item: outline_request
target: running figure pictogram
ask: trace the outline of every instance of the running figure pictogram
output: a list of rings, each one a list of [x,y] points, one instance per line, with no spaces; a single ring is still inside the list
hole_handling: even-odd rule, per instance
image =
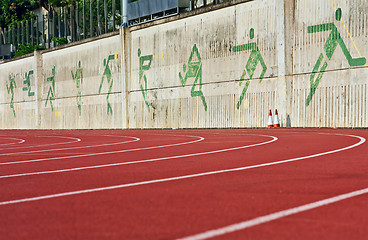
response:
[[[207,105],[202,89],[202,63],[200,55],[197,47],[194,43],[190,57],[187,64],[183,64],[183,72],[185,73],[185,77],[183,79],[181,72],[179,72],[179,76],[182,86],[184,87],[189,77],[190,78],[194,78],[194,82],[192,87],[191,90],[191,96],[194,97],[200,97],[204,106],[206,112],[207,110]],[[196,57],[198,61],[196,61],[192,58]],[[197,84],[198,86],[198,90],[196,90]]]
[[[53,102],[55,99],[55,65],[52,70],[52,76],[47,78],[47,82],[51,82],[51,86],[49,88],[47,98],[45,103],[45,107],[46,107],[48,102],[49,102],[53,113]]]
[[[321,53],[313,69],[310,79],[310,92],[306,100],[306,106],[309,106],[310,103],[322,77],[328,65],[328,60],[332,60],[331,59],[338,45],[340,46],[350,66],[362,66],[366,64],[366,58],[362,57],[358,58],[353,58],[349,52],[335,24],[333,23],[327,23],[323,24],[308,26],[308,33],[315,33],[320,32],[331,31],[326,42],[324,46],[325,55]],[[341,8],[338,8],[335,13],[335,19],[340,22],[342,17],[342,12]],[[323,60],[325,62],[322,64]]]
[[[245,68],[240,79],[239,85],[240,87],[245,79],[246,74],[248,73],[249,77],[246,82],[241,94],[240,98],[237,104],[237,109],[239,109],[243,101],[245,95],[250,83],[250,81],[253,77],[253,76],[258,64],[260,63],[262,67],[262,71],[259,80],[260,78],[259,83],[261,83],[267,70],[267,67],[263,59],[259,50],[256,42],[235,46],[233,48],[233,52],[236,52],[247,51],[251,50],[251,53],[245,66]],[[250,39],[254,39],[254,30],[252,27],[250,30]]]
[[[6,85],[8,94],[11,94],[11,98],[10,107],[13,111],[13,112],[15,118],[16,116],[14,105],[14,90],[17,86],[16,87],[15,77],[12,77],[10,74],[9,77],[9,84]]]
[[[78,68],[75,73],[75,75],[72,70],[71,72],[73,80],[76,84],[77,91],[77,95],[76,100],[79,112],[79,116],[81,116],[81,107],[82,103],[81,98],[81,88],[83,81],[83,70],[81,67],[81,63],[79,60],[78,64]]]
[[[32,92],[31,89],[31,83],[30,76],[34,74],[34,71],[32,70],[28,72],[28,75],[26,71],[25,76],[25,80],[23,82],[25,86],[24,86],[22,90],[24,91],[28,91],[28,96],[31,97],[35,95],[35,92]]]
[[[107,59],[104,59],[104,65],[105,67],[101,82],[99,88],[99,94],[101,93],[102,87],[104,80],[105,76],[106,77],[109,88],[106,99],[107,103],[107,112],[108,116],[110,114],[112,115],[113,113],[111,105],[109,101],[109,96],[110,96],[113,84],[112,74],[109,65],[110,60],[116,60],[117,58],[117,54],[113,55],[109,55]]]
[[[140,87],[144,100],[145,103],[148,109],[148,111],[150,111],[149,102],[148,104],[147,97],[147,78],[145,74],[145,71],[147,71],[150,69],[153,57],[153,55],[151,55],[141,56],[141,50],[139,47],[138,51],[139,63],[139,81]]]

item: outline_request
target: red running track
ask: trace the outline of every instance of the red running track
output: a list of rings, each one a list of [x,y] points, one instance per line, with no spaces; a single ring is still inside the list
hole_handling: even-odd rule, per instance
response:
[[[368,130],[318,129],[228,129],[224,130],[132,130],[110,131],[0,131],[0,239],[241,239],[368,239],[368,229],[368,154]]]

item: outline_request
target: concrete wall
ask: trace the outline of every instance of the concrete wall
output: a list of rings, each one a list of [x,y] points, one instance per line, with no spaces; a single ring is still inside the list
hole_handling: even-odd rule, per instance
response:
[[[122,110],[122,103],[123,96],[121,68],[121,40],[120,35],[115,34],[113,36],[86,43],[51,51],[39,52],[23,59],[0,64],[1,80],[0,90],[1,94],[1,128],[30,128],[53,129],[83,129],[106,128],[122,128],[126,122],[121,120],[126,117]],[[33,71],[29,79],[29,88],[25,82],[25,74]],[[6,90],[10,85],[9,75],[13,79],[12,90]]]
[[[132,66],[130,75],[131,79],[129,109],[129,126],[136,127],[258,127],[267,125],[265,116],[268,110],[275,107],[275,84],[277,72],[277,55],[275,55],[276,41],[276,27],[275,0],[267,1],[254,1],[225,8],[163,24],[141,29],[137,28],[131,30],[131,56]],[[240,87],[240,79],[243,73],[252,49],[234,53],[233,47],[250,43],[257,44],[259,51],[253,51],[254,62],[249,64],[256,67],[243,103],[236,108],[245,85],[245,80]],[[263,68],[260,64],[256,65],[258,60],[264,61],[266,72],[261,82],[260,76]],[[147,63],[140,64],[140,60],[152,61],[148,69]],[[250,29],[254,29],[254,39],[250,37]],[[260,16],[268,16],[259,20]],[[249,79],[248,73],[244,79]]]
[[[277,108],[282,126],[301,127],[368,127],[367,77],[368,69],[363,62],[368,55],[367,34],[368,3],[363,0],[348,1],[296,0],[258,0],[250,1],[234,0],[224,4],[122,30],[117,34],[106,35],[102,38],[49,51],[39,52],[21,59],[0,64],[0,127],[4,129],[38,128],[45,129],[145,128],[187,128],[266,127],[268,118],[268,110]],[[341,8],[341,20],[336,19],[337,8]],[[29,79],[24,74],[31,72]]]
[[[37,93],[35,72],[36,66],[35,58],[31,56],[16,61],[0,64],[1,81],[0,88],[0,123],[2,128],[18,128],[20,129],[37,128],[37,120],[36,116],[37,112]]]
[[[333,23],[340,35],[341,39],[352,58],[368,57],[368,2],[363,0],[346,1],[340,0],[329,1],[315,0],[297,0],[296,4],[295,17],[295,33],[293,53],[293,103],[292,112],[293,126],[302,127],[368,127],[368,104],[367,100],[368,86],[368,69],[366,65],[352,66],[343,52],[343,47],[338,42],[335,50],[326,42],[330,35],[331,31],[308,33],[307,27],[320,24]],[[312,99],[307,106],[306,100],[310,94],[310,81],[316,82],[317,76],[312,76],[313,69],[316,64],[320,54],[324,55],[321,67],[326,62],[327,66],[320,80]],[[341,21],[337,21],[335,17],[337,8],[342,10]],[[326,54],[326,48],[332,55],[330,60]]]
[[[122,128],[121,99],[122,99],[121,74],[121,50],[120,35],[115,36],[59,50],[47,52],[42,55],[43,79],[41,103],[42,107],[41,116],[41,128]],[[46,79],[53,76],[52,71],[55,67],[55,99],[52,103],[52,107],[48,96],[53,86],[51,81]]]

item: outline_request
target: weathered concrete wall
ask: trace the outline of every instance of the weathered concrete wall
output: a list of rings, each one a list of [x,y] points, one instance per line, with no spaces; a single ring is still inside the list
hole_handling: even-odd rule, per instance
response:
[[[367,101],[368,87],[368,69],[359,58],[368,56],[368,17],[368,2],[363,0],[348,1],[338,0],[331,1],[313,0],[297,0],[296,4],[295,19],[295,41],[293,55],[293,107],[292,112],[293,126],[300,127],[368,127],[368,105]],[[308,26],[317,26],[322,30],[318,32],[308,32]],[[336,20],[336,12],[337,8],[341,8],[341,20]],[[315,66],[320,72],[322,68],[325,63],[325,72],[312,74]],[[315,94],[311,96],[311,81],[316,89]],[[353,60],[349,64],[349,54]],[[332,31],[336,31],[335,37]],[[317,62],[320,56],[322,60]],[[340,33],[341,39],[337,38]]]
[[[309,1],[289,0],[262,1],[258,0],[244,3],[219,10],[163,24],[159,24],[146,28],[131,28],[132,48],[132,64],[130,96],[130,122],[133,127],[256,127],[267,125],[267,109],[279,108],[282,126],[307,127],[368,127],[367,81],[368,67],[364,64],[368,55],[367,38],[367,12],[368,4],[365,0],[347,1]],[[256,45],[267,69],[261,84],[259,83],[262,67],[249,47],[253,41]],[[201,74],[196,75],[182,66],[190,66],[190,57],[195,45],[202,60],[194,56],[192,68],[199,68],[194,64],[201,64]],[[244,81],[240,87],[243,72],[250,83],[239,109],[237,108],[244,85]],[[138,50],[141,50],[141,59],[149,59],[151,65],[139,64]],[[183,88],[178,73],[189,75]],[[234,52],[234,46],[247,44],[243,52]],[[248,32],[254,28],[255,36],[252,40]],[[340,7],[342,19],[335,17]],[[252,63],[257,64],[254,74],[252,70]],[[162,52],[164,58],[158,58]],[[196,87],[191,91],[193,83]]]
[[[43,72],[42,99],[41,103],[42,107],[41,115],[42,121],[41,128],[122,128],[122,123],[121,94],[122,90],[121,85],[121,55],[121,50],[120,35],[111,37],[64,49],[48,52],[43,55]],[[55,95],[55,101],[50,100],[50,95],[52,91]],[[53,69],[55,69],[55,75],[53,75]]]
[[[1,81],[0,88],[0,120],[1,128],[18,128],[20,129],[37,128],[37,100],[36,75],[36,62],[34,56],[30,56],[14,62],[0,64]]]
[[[83,129],[108,128],[202,128],[235,127],[266,127],[269,109],[278,109],[282,126],[301,127],[368,127],[368,80],[368,68],[365,62],[368,55],[367,35],[368,27],[368,2],[361,0],[348,1],[300,0],[258,0],[250,1],[235,0],[224,4],[182,15],[123,30],[120,33],[80,44],[49,51],[38,52],[25,58],[0,64],[0,128]]]
[[[1,77],[1,106],[2,116],[1,123],[2,128],[30,128],[53,129],[83,129],[106,128],[124,128],[123,121],[122,102],[121,55],[121,43],[120,34],[115,36],[57,50],[40,53],[30,57],[0,65]],[[29,87],[25,82],[25,74],[30,72],[34,73],[29,76]],[[14,80],[11,84],[8,76]]]
[[[257,1],[241,4],[195,16],[143,29],[133,28],[131,32],[131,80],[129,108],[129,126],[134,127],[260,127],[266,125],[265,113],[271,108],[275,108],[275,84],[277,72],[276,37],[276,26],[275,1]],[[249,85],[243,100],[239,101],[241,94],[247,84]],[[249,72],[243,77],[245,81],[240,81],[248,62]],[[249,82],[250,72],[253,74]],[[247,62],[251,55],[252,60]],[[238,45],[239,50],[235,51]]]

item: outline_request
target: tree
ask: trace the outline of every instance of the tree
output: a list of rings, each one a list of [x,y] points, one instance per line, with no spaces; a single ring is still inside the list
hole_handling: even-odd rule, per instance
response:
[[[2,29],[6,28],[10,25],[18,22],[24,20],[29,20],[32,15],[32,10],[33,10],[39,7],[43,7],[48,11],[52,11],[54,8],[66,6],[72,4],[76,4],[77,0],[0,0],[0,26]],[[78,1],[82,4],[83,0]]]
[[[37,3],[35,0],[1,0],[0,5],[0,26],[1,28],[5,28],[9,26],[10,24],[15,23],[24,19],[28,19],[32,16],[31,9],[32,11],[35,7]]]

